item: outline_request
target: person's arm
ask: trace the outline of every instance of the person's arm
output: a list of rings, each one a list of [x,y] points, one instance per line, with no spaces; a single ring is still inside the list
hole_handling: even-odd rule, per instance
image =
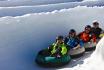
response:
[[[61,48],[61,54],[63,55],[67,54],[68,51],[65,45]]]
[[[104,29],[100,28],[100,34],[104,31],[102,30]]]
[[[84,47],[84,43],[81,39],[79,43],[80,45],[80,47]]]
[[[82,33],[83,32],[79,33],[77,36],[80,40],[80,37]]]
[[[94,43],[95,46],[97,43],[96,37],[93,33],[91,41],[92,42]]]
[[[83,32],[82,32],[77,35],[77,36],[79,40],[83,40],[82,39]]]
[[[67,44],[68,40],[68,39],[69,38],[65,37],[64,43]]]
[[[99,34],[100,40],[104,35],[104,31],[103,29],[100,35]]]
[[[81,45],[80,38],[79,40],[76,36],[76,43],[77,41],[78,45],[72,49],[77,49],[81,47],[82,43]]]
[[[49,45],[48,49],[51,49],[52,51],[52,49],[55,44],[54,42],[53,44]]]
[[[77,46],[73,48],[74,50],[80,48],[80,44],[77,45]]]
[[[49,51],[51,51],[53,47],[53,45],[50,45],[48,48]]]
[[[96,37],[93,33],[92,38],[93,42],[96,42]]]

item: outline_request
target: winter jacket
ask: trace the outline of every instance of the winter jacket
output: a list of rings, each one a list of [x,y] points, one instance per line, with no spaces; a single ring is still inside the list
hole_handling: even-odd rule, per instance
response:
[[[84,32],[81,32],[78,36],[84,43],[92,41],[91,40],[91,38],[93,42],[96,42],[96,36],[95,35],[91,33],[87,33],[83,31]]]
[[[99,39],[99,35],[101,34],[102,30],[101,28],[96,28],[92,27],[91,31],[94,35],[95,33],[96,38]]]
[[[53,43],[52,46],[51,54],[54,55],[54,54],[57,55],[57,54],[61,55],[65,55],[66,54],[68,50],[67,51],[67,46],[63,43],[57,46],[56,43]]]
[[[83,41],[79,40],[77,37],[66,37],[64,42],[68,45],[69,45],[70,49],[71,49],[77,46],[79,44],[82,48],[83,46]]]

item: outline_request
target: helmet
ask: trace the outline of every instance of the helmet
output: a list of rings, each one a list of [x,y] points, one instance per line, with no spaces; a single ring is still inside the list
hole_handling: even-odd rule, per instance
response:
[[[90,25],[86,25],[85,28],[91,28],[91,26]]]
[[[100,24],[96,21],[92,23],[94,24],[92,25],[98,25]]]
[[[72,29],[68,32],[71,33],[75,33],[77,32],[73,29]]]

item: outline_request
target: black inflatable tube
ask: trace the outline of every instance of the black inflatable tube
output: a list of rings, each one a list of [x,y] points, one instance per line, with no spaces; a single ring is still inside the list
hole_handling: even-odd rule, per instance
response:
[[[89,47],[84,49],[86,50],[84,51],[91,51],[96,49],[96,47]]]
[[[85,51],[79,54],[71,55],[70,56],[72,59],[77,58],[78,58],[84,55]]]

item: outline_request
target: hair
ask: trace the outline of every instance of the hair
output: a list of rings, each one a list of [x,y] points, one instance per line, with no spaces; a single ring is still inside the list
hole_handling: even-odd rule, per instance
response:
[[[64,37],[61,35],[60,35],[56,37],[56,40],[63,40]]]
[[[73,29],[72,29],[68,32],[71,33],[75,33],[77,32]]]
[[[90,28],[92,27],[90,25],[86,25],[85,28],[85,29]]]
[[[91,26],[90,25],[86,25],[87,28],[91,28]]]

